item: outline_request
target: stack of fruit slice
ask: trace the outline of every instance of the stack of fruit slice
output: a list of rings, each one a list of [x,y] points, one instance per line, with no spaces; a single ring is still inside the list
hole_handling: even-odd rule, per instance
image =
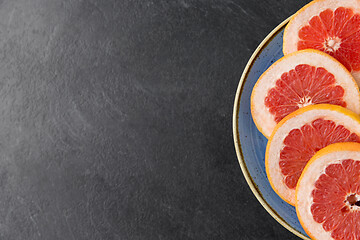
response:
[[[275,192],[283,199],[291,205],[295,205],[295,191],[298,180],[303,170],[307,163],[317,151],[331,144],[341,142],[360,142],[360,116],[349,110],[339,106],[326,104],[320,104],[318,105],[313,105],[302,108],[292,113],[286,117],[277,125],[268,141],[265,158],[265,164],[268,178]]]
[[[273,64],[258,80],[253,89],[251,97],[251,112],[257,128],[269,139],[266,151],[265,163],[267,176],[275,192],[285,201],[295,206],[300,221],[307,233],[314,239],[341,239],[360,240],[360,115],[360,95],[358,85],[360,81],[360,0],[315,0],[303,8],[293,16],[285,30],[283,49],[285,56]]]

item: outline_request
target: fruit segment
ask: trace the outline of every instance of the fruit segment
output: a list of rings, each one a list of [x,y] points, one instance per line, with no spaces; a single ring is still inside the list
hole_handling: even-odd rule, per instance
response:
[[[333,57],[343,64],[352,74],[359,85],[360,83],[360,0],[315,0],[310,3],[297,12],[291,19],[285,30],[283,40],[283,51],[285,55],[301,50],[308,49],[315,49],[323,52]]]
[[[313,104],[327,103],[346,107],[347,105],[343,98],[345,91],[340,85],[337,85],[334,75],[330,73],[324,68],[311,66],[307,64],[300,64],[288,72],[282,74],[281,78],[276,81],[276,86],[270,89],[265,99],[265,106],[269,108],[270,113],[273,114],[277,123],[287,115],[302,107]]]
[[[299,30],[299,35],[298,50],[301,50],[311,48],[322,51],[338,59],[349,71],[353,70],[358,71],[360,70],[360,28],[360,14],[355,14],[351,8],[338,7],[335,11],[328,9],[322,12],[317,16],[312,17],[309,22],[310,23]]]
[[[311,159],[301,175],[296,190],[296,210],[300,221],[306,232],[314,239],[343,239],[356,240],[360,239],[360,147],[360,143],[337,143],[328,146],[322,149],[316,154]]]
[[[319,51],[310,49],[296,52],[292,54],[285,56],[276,62],[267,70],[261,76],[258,80],[253,89],[251,97],[251,113],[255,124],[259,130],[268,138],[277,124],[285,117],[291,113],[303,107],[316,104],[329,104],[341,106],[360,114],[360,94],[356,82],[348,70],[341,64],[329,55]]]

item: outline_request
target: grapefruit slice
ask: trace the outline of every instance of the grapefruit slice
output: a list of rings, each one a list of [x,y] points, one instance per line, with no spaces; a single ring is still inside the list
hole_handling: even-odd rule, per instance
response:
[[[356,143],[335,143],[321,150],[313,156],[303,171],[298,183],[296,190],[296,209],[299,220],[304,229],[312,239],[318,239],[322,240],[333,239],[341,239],[356,240],[360,239],[360,144]]]
[[[283,51],[285,55],[303,49],[316,49],[324,52],[334,57],[342,63],[353,75],[358,84],[360,84],[360,0],[317,0],[310,3],[301,9],[293,16],[285,29],[283,40]]]
[[[276,127],[268,142],[265,157],[265,162],[266,172],[270,183],[275,192],[285,201],[292,205],[295,205],[295,193],[296,185],[303,169],[307,163],[316,152],[325,147],[333,143],[342,142],[360,142],[360,116],[340,106],[325,104],[319,104],[317,105],[311,105],[300,109],[292,113],[283,119]]]
[[[266,71],[261,76],[258,80],[253,89],[251,97],[251,113],[256,126],[263,135],[268,138],[271,134],[277,123],[287,115],[296,110],[302,107],[313,104],[325,104],[323,103],[338,105],[348,108],[356,113],[360,114],[360,97],[359,90],[355,81],[349,72],[336,60],[325,53],[315,50],[302,50],[286,56],[277,61]]]

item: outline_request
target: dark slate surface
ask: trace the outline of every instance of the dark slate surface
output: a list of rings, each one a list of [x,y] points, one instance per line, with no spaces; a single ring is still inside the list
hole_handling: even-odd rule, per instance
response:
[[[235,153],[232,136],[232,109],[238,80],[247,61],[261,40],[275,27],[308,1],[279,0],[86,0],[0,0],[0,239],[92,239],[298,239],[270,217],[255,198],[244,180]]]

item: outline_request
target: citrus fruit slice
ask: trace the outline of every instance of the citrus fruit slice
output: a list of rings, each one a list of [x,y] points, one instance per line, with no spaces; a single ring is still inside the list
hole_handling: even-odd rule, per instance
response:
[[[303,49],[316,49],[324,52],[334,57],[342,63],[353,75],[358,84],[360,81],[360,0],[317,0],[310,3],[301,9],[292,17],[285,30],[283,40],[283,51],[285,55]]]
[[[296,190],[296,209],[300,222],[304,229],[312,239],[318,239],[322,240],[333,239],[341,239],[356,240],[360,239],[360,144],[356,143],[335,143],[321,150],[313,156],[303,171],[298,183]]]
[[[360,142],[360,116],[349,110],[339,106],[326,104],[320,104],[318,105],[311,105],[300,109],[292,113],[283,119],[276,127],[268,142],[266,150],[265,159],[266,172],[270,183],[276,193],[285,201],[292,205],[295,205],[295,188],[302,171],[307,163],[316,152],[325,147],[333,143],[342,142]]]
[[[261,75],[254,87],[251,96],[251,113],[256,126],[268,139],[277,123],[288,114],[302,107],[313,104],[329,104],[340,105],[360,114],[360,97],[359,90],[355,81],[349,72],[336,60],[323,52],[311,49],[296,52],[286,56],[277,61]]]

